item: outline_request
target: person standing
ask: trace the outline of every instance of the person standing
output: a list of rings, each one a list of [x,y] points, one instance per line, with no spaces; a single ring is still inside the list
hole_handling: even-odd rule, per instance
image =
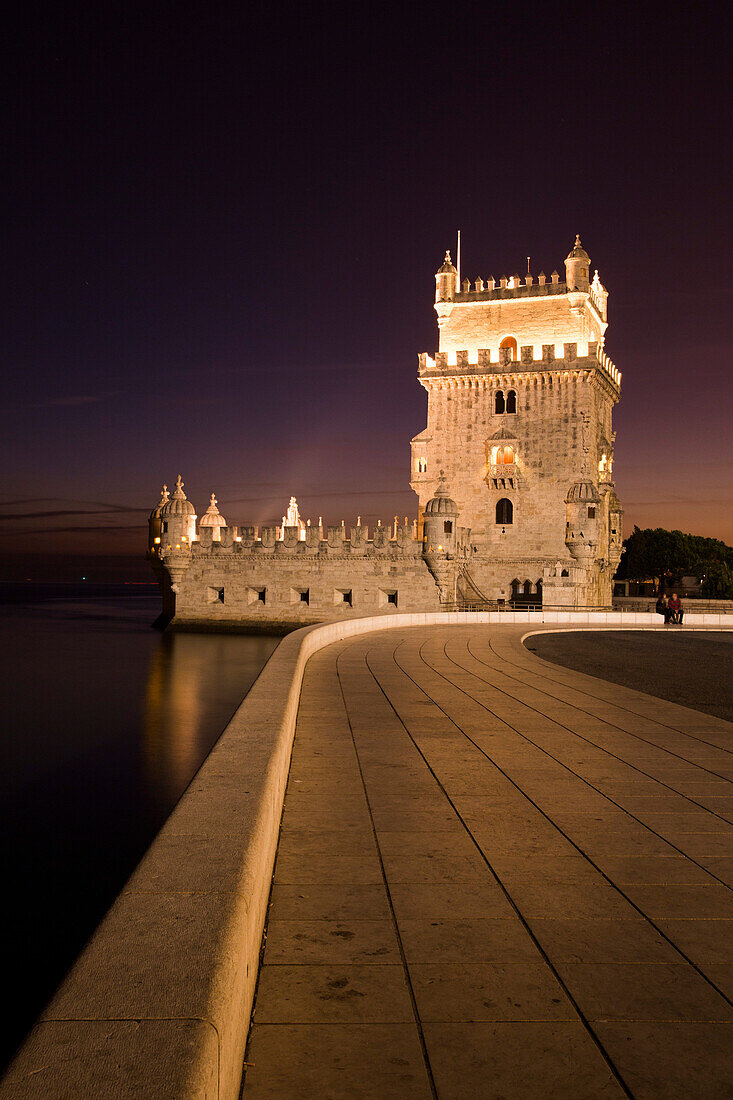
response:
[[[677,597],[676,593],[672,593],[672,595],[668,602],[668,608],[670,615],[670,620],[672,624],[682,625],[683,621],[683,609],[681,600]]]

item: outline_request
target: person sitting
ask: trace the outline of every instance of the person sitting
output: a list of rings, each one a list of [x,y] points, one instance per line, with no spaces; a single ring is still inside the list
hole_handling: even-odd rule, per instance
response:
[[[683,609],[681,600],[677,597],[676,593],[672,593],[672,595],[668,602],[668,609],[671,616],[670,620],[672,624],[682,625],[683,621]]]
[[[655,609],[657,613],[663,616],[665,625],[669,623],[670,617],[670,613],[666,596],[662,593],[657,600]]]

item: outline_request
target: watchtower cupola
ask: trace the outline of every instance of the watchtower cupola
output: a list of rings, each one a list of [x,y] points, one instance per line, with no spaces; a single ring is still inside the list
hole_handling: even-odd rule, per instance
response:
[[[456,525],[459,512],[456,503],[450,496],[446,487],[444,474],[441,469],[439,483],[434,495],[426,504],[424,514],[424,539],[423,552],[427,555],[451,555],[455,553],[457,532]]]
[[[191,542],[195,540],[196,534],[196,515],[194,505],[187,498],[183,490],[183,483],[180,473],[176,480],[174,492],[161,509],[160,515],[161,527],[161,545],[167,549],[183,550],[190,549]]]
[[[590,267],[590,257],[582,246],[580,236],[576,235],[575,244],[565,261],[566,275],[566,285],[568,291],[577,291],[588,292],[590,285],[589,273]]]
[[[148,548],[149,552],[154,552],[161,542],[161,513],[163,508],[168,502],[170,495],[165,483],[162,488],[161,497],[160,501],[150,514],[149,519],[149,533]]]
[[[436,303],[452,301],[457,289],[457,283],[458,273],[452,262],[450,251],[446,251],[444,263],[436,274],[436,295],[435,299]]]
[[[227,527],[227,522],[218,509],[218,503],[214,493],[212,493],[210,499],[210,503],[206,511],[199,521],[199,528],[204,527],[212,527],[212,541],[220,541],[221,537],[221,529]]]

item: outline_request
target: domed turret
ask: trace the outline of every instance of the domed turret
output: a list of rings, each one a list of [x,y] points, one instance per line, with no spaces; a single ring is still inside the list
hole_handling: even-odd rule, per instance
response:
[[[566,283],[568,291],[579,291],[588,292],[590,284],[589,278],[590,258],[582,246],[580,236],[576,235],[576,243],[565,260],[566,276]]]
[[[162,506],[160,514],[161,526],[161,543],[170,549],[186,549],[195,538],[196,526],[196,515],[194,505],[187,498],[183,490],[183,483],[180,473],[176,480],[176,485],[173,493],[169,500]]]
[[[459,513],[457,505],[448,493],[445,483],[445,475],[441,469],[439,484],[433,497],[426,503],[424,513],[424,554],[451,554],[455,551],[456,541],[456,521]]]
[[[162,488],[161,497],[159,502],[149,515],[149,534],[148,547],[150,553],[161,543],[161,513],[163,508],[168,501],[170,495],[167,489],[167,485],[165,483]]]
[[[595,556],[598,549],[600,513],[600,496],[593,483],[587,479],[580,479],[571,486],[566,497],[566,533],[565,542],[572,556],[577,560],[587,560]]]
[[[450,251],[446,251],[444,263],[436,274],[436,303],[449,302],[453,300],[457,287],[457,283],[458,273],[451,260]]]
[[[214,493],[212,493],[210,499],[210,503],[206,511],[199,521],[199,527],[212,527],[212,541],[220,541],[220,532],[221,528],[227,527],[227,522],[218,509],[218,503]]]
[[[596,504],[600,502],[600,497],[592,481],[584,479],[574,483],[571,487],[566,498],[566,503],[581,503]]]
[[[442,602],[455,600],[456,573],[454,560],[456,551],[458,507],[447,491],[444,473],[441,469],[439,484],[434,495],[425,505],[423,533],[423,557],[437,584]]]

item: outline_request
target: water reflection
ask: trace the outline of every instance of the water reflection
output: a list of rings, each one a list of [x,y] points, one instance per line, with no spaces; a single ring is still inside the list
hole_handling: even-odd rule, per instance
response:
[[[0,707],[5,718],[5,736],[0,739],[0,833],[8,840],[3,851],[3,886],[12,903],[0,909],[0,938],[23,964],[6,973],[5,997],[13,1006],[12,1019],[0,1038],[0,1068],[31,1025],[153,839],[251,686],[279,639],[267,637],[183,634],[162,636],[149,628],[159,609],[156,598],[84,598],[82,593],[44,604],[40,599],[2,604],[0,592]]]
[[[146,690],[141,741],[144,782],[151,796],[170,805],[179,798],[279,640],[273,638],[218,635],[166,634],[151,657]],[[232,683],[241,685],[240,698],[233,698]]]

